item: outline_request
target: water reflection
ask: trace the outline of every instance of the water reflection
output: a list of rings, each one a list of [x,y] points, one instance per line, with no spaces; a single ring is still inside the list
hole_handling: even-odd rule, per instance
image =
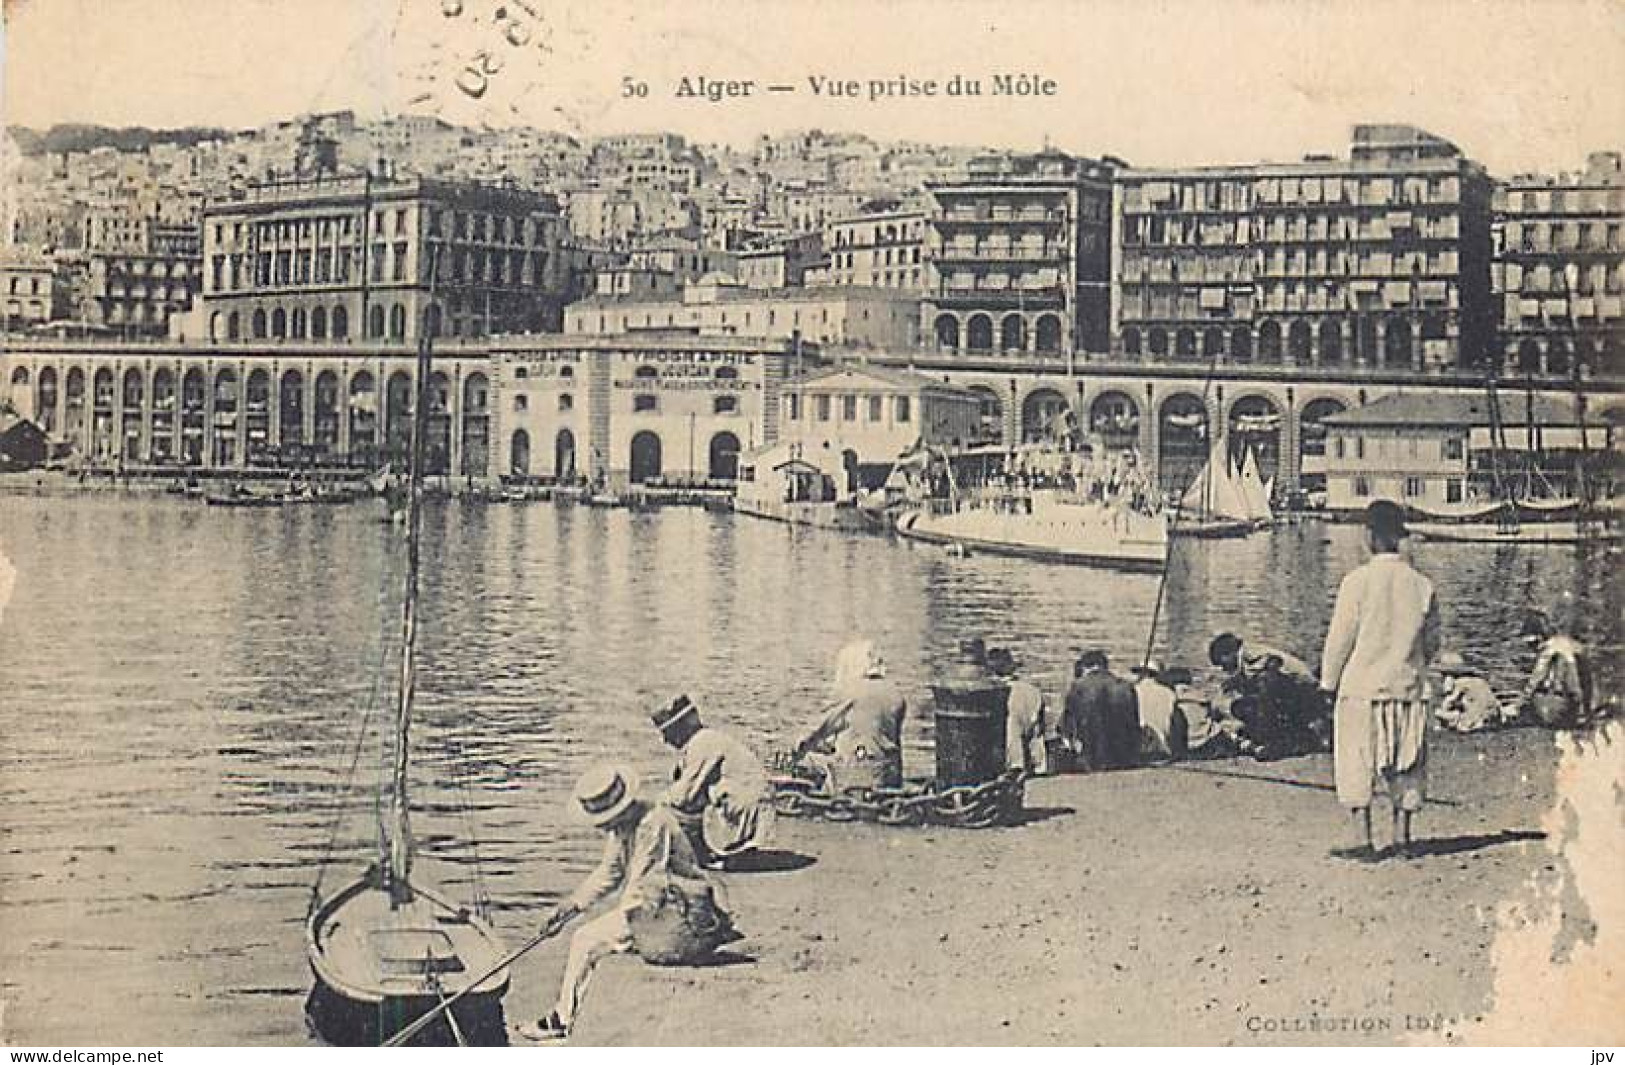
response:
[[[289,1043],[305,1039],[297,999],[306,985],[300,925],[320,860],[331,848],[342,860],[329,885],[376,852],[375,790],[383,779],[390,695],[386,674],[399,607],[400,533],[363,508],[216,511],[165,498],[7,499],[0,501],[0,543],[19,573],[0,637],[0,826],[8,859],[0,865],[0,964],[8,975],[8,1032],[23,1042]],[[467,898],[482,883],[495,902],[498,929],[517,937],[535,909],[571,886],[593,856],[594,840],[563,809],[574,774],[597,756],[625,757],[655,776],[669,763],[644,715],[681,688],[763,750],[806,728],[826,692],[834,652],[855,631],[875,637],[917,707],[926,705],[929,680],[971,633],[1018,647],[1028,676],[1057,693],[1078,647],[1102,646],[1122,665],[1142,654],[1157,593],[1156,579],[986,557],[953,558],[933,548],[805,530],[692,511],[641,514],[532,506],[431,509],[426,516],[423,664],[413,772],[420,860],[429,876]],[[1363,558],[1358,529],[1307,524],[1249,540],[1180,544],[1168,579],[1155,651],[1165,660],[1203,665],[1208,637],[1222,628],[1261,635],[1314,661],[1338,578]],[[1527,606],[1561,610],[1617,658],[1619,577],[1608,556],[1463,545],[1418,545],[1416,563],[1439,581],[1449,640],[1504,688],[1517,684],[1527,660],[1508,640]],[[909,771],[930,773],[929,719],[922,711],[907,726]],[[102,995],[125,1004],[109,1017],[79,1008],[92,973]],[[350,759],[359,766],[354,791],[343,789]]]

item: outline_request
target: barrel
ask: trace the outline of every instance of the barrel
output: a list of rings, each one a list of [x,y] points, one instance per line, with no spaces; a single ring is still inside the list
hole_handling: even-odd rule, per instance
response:
[[[933,686],[936,769],[937,784],[944,787],[979,784],[1000,776],[1005,769],[1008,686],[1001,684],[949,684]]]

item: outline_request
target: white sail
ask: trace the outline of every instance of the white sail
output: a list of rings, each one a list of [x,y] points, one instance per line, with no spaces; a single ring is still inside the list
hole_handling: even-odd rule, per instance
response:
[[[1238,485],[1246,511],[1244,515],[1247,519],[1257,521],[1270,521],[1273,516],[1269,501],[1269,493],[1261,477],[1254,451],[1249,446],[1244,455],[1238,480]]]
[[[1205,514],[1209,508],[1210,500],[1209,483],[1213,466],[1211,459],[1206,461],[1188,487],[1181,499],[1180,506],[1183,511],[1198,514]]]
[[[1180,509],[1207,519],[1253,520],[1248,500],[1242,489],[1240,480],[1231,464],[1219,449],[1215,448],[1182,498]]]

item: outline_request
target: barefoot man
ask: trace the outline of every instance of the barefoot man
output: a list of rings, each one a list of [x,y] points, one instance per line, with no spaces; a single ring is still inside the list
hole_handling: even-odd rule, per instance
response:
[[[1340,586],[1324,651],[1321,676],[1325,689],[1336,694],[1334,732],[1335,781],[1338,800],[1352,811],[1359,843],[1337,855],[1376,860],[1370,809],[1375,786],[1380,782],[1392,801],[1395,843],[1402,855],[1411,852],[1411,819],[1424,801],[1427,725],[1427,666],[1440,647],[1439,619],[1433,586],[1398,553],[1406,532],[1400,507],[1389,500],[1377,500],[1367,508],[1366,520],[1370,560],[1346,576]]]

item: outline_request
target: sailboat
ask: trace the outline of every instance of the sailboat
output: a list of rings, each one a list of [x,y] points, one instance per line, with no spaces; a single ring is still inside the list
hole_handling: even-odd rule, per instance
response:
[[[1245,536],[1257,526],[1254,504],[1249,499],[1242,478],[1235,471],[1221,444],[1215,443],[1199,472],[1180,499],[1178,516],[1170,525],[1171,535],[1196,538],[1221,538]]]
[[[401,647],[394,707],[391,777],[383,819],[380,858],[364,874],[325,899],[314,896],[306,927],[306,951],[315,982],[306,1010],[313,1027],[326,1041],[348,1045],[377,1045],[451,998],[458,1001],[417,1038],[427,1042],[488,1043],[506,1039],[501,1001],[510,981],[502,945],[483,917],[419,882],[414,876],[408,777],[411,722],[416,683],[420,544],[424,460],[432,350],[427,310],[417,350],[417,383],[406,505],[407,566],[401,620]]]

